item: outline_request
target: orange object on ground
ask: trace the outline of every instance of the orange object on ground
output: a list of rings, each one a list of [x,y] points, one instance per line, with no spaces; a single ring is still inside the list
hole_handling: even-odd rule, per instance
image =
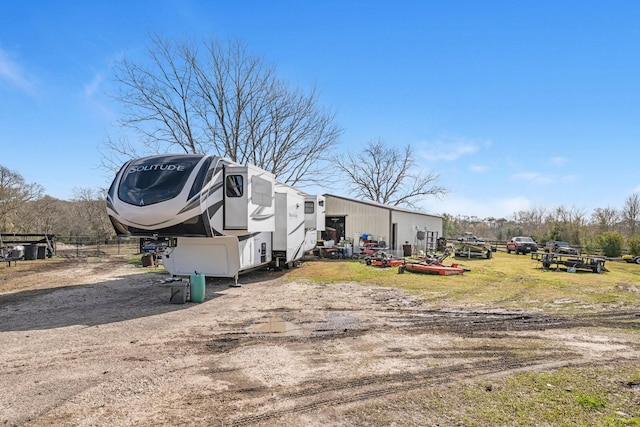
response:
[[[413,272],[417,272],[422,273],[444,275],[446,276],[451,275],[459,275],[464,273],[465,269],[461,268],[457,266],[447,266],[439,264],[434,264],[405,262],[404,264],[399,266],[398,273],[404,273],[405,270]]]
[[[404,261],[400,259],[393,260],[381,259],[372,259],[371,261],[371,265],[383,267],[397,266],[401,265],[405,262]]]

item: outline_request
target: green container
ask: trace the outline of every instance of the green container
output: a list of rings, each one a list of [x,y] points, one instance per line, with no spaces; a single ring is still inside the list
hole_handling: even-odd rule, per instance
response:
[[[205,301],[205,293],[206,289],[205,282],[205,276],[202,274],[195,273],[190,276],[190,289],[191,301],[199,303]]]

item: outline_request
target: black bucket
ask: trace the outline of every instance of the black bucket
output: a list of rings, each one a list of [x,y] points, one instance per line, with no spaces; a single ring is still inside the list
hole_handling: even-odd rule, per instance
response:
[[[38,246],[34,244],[30,244],[32,245],[24,245],[24,260],[34,260],[37,258],[37,254]]]
[[[402,245],[403,251],[403,255],[404,257],[408,257],[412,255],[412,246],[408,244],[404,244],[406,245]]]

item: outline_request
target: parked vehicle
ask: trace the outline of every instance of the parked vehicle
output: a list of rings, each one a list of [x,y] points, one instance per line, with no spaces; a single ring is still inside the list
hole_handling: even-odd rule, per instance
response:
[[[454,255],[460,257],[482,256],[488,259],[492,258],[493,247],[484,240],[477,237],[469,232],[465,232],[464,237],[459,237],[454,245]]]
[[[550,252],[560,254],[574,255],[578,255],[578,250],[575,248],[570,246],[568,242],[562,241],[548,241],[545,246],[545,252]]]
[[[109,190],[106,201],[107,213],[118,235],[139,237],[150,242],[159,238],[167,239],[168,245],[163,252],[163,265],[172,276],[189,276],[195,272],[208,277],[233,277],[237,281],[239,273],[259,267],[287,268],[295,265],[304,253],[313,249],[317,242],[317,231],[323,231],[325,222],[324,196],[307,194],[276,180],[273,175],[253,165],[241,165],[230,160],[211,155],[167,154],[130,160],[120,169]]]
[[[507,251],[509,254],[513,251],[517,254],[524,254],[537,251],[538,247],[537,243],[530,237],[518,236],[520,237],[513,237],[510,241],[506,243]]]
[[[566,271],[575,273],[577,269],[586,269],[599,274],[608,271],[605,267],[606,258],[591,256],[588,255],[584,256],[572,254],[566,254],[550,252],[540,253],[536,252],[531,255],[532,259],[542,262],[543,268],[550,269],[559,270],[561,265],[567,267]]]
[[[640,264],[640,256],[627,255],[623,255],[622,258],[622,259],[628,263],[631,263]]]

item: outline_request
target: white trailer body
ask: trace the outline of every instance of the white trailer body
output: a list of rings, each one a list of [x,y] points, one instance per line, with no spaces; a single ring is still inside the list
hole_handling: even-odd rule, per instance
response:
[[[303,251],[305,238],[304,215],[304,196],[305,195],[290,187],[280,185],[276,191],[276,212],[286,212],[286,215],[278,215],[276,218],[276,226],[273,238],[273,251],[277,267],[285,266],[289,266],[303,255]]]
[[[107,194],[107,211],[118,236],[167,237],[170,243],[164,254],[164,267],[173,275],[188,275],[195,272],[214,277],[235,277],[243,271],[280,262],[292,263],[302,256],[306,231],[304,209],[306,195],[293,188],[277,182],[272,174],[251,165],[243,166],[217,156],[189,155],[161,155],[132,160],[126,163],[116,176]]]
[[[178,237],[176,245],[165,250],[163,256],[163,266],[174,276],[187,276],[196,272],[206,276],[221,277],[234,277],[241,269],[241,264],[238,240],[236,236],[220,236],[215,238],[203,237]]]
[[[305,239],[304,252],[311,251],[316,247],[318,238],[318,232],[325,230],[325,198],[321,195],[307,195],[305,197],[305,224],[306,234]]]
[[[272,261],[271,252],[271,233],[259,233],[253,236],[241,240],[236,236],[218,236],[213,238],[203,237],[178,237],[176,245],[165,250],[164,254],[163,263],[168,272],[174,276],[187,276],[195,272],[211,277],[235,277],[241,272],[263,266],[267,266]]]

